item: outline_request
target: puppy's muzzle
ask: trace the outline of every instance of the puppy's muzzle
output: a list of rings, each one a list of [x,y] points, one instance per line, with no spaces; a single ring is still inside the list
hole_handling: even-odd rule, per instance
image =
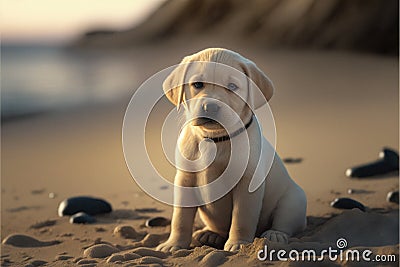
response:
[[[199,113],[199,117],[193,120],[193,125],[196,126],[200,126],[208,123],[217,124],[217,120],[212,119],[217,117],[218,112],[220,108],[218,104],[217,103],[213,103],[207,102],[209,103],[204,103],[201,105],[201,109]]]

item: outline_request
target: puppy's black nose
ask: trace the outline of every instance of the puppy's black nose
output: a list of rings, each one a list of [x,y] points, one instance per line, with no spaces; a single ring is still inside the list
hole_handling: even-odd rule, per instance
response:
[[[202,104],[202,107],[205,112],[209,112],[214,113],[218,111],[219,110],[219,106],[215,103],[206,103]]]

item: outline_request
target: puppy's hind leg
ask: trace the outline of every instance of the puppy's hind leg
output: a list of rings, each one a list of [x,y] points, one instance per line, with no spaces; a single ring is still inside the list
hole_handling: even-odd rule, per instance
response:
[[[287,192],[282,198],[279,202],[277,207],[273,215],[273,220],[271,229],[264,232],[260,235],[273,242],[284,243],[284,244],[288,243],[288,238],[295,233],[303,230],[306,226],[306,208],[307,204],[306,197],[303,190],[299,187],[295,187]]]
[[[206,228],[196,231],[193,235],[193,239],[197,240],[201,245],[205,245],[213,247],[219,249],[223,249],[225,243],[227,239],[212,231]]]

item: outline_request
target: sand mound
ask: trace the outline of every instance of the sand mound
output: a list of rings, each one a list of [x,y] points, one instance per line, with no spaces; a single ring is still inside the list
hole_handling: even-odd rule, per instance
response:
[[[399,240],[399,228],[398,230],[399,221],[398,212],[393,212],[385,214],[375,213],[366,213],[354,208],[353,210],[344,211],[343,213],[333,218],[321,226],[321,227],[314,230],[311,236],[305,236],[299,239],[302,241],[311,242],[318,242],[335,243],[338,238],[345,238],[348,242],[348,247],[361,246],[385,246],[398,244]],[[374,229],[380,229],[375,231]]]
[[[104,258],[110,256],[111,254],[119,252],[120,250],[110,245],[106,244],[98,244],[87,248],[84,252],[84,256],[92,258]]]
[[[143,238],[144,234],[136,232],[136,230],[132,227],[128,225],[121,225],[114,228],[113,234],[116,236],[127,239],[139,239]]]
[[[55,245],[61,243],[61,242],[56,240],[50,241],[41,241],[32,237],[27,235],[17,234],[12,234],[5,238],[2,243],[5,244],[14,246],[19,247],[41,247]]]
[[[223,263],[227,260],[226,254],[222,252],[216,251],[212,251],[203,258],[200,262],[200,266],[210,266],[210,267],[219,265]]]

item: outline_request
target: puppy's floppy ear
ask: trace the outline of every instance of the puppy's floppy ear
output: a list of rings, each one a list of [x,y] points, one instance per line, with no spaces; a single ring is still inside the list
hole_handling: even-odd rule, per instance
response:
[[[184,94],[184,90],[186,71],[187,71],[190,60],[187,56],[181,62],[170,74],[164,81],[163,84],[163,89],[166,96],[179,110],[180,105],[183,101]]]
[[[248,81],[248,85],[249,90],[248,94],[253,105],[253,108],[256,109],[264,105],[265,103],[264,98],[263,100],[262,94],[268,102],[271,98],[274,91],[274,87],[272,81],[250,60],[246,60],[240,64],[241,67],[246,75],[250,80]],[[255,84],[259,89],[255,88]],[[262,95],[260,93],[261,90]]]

